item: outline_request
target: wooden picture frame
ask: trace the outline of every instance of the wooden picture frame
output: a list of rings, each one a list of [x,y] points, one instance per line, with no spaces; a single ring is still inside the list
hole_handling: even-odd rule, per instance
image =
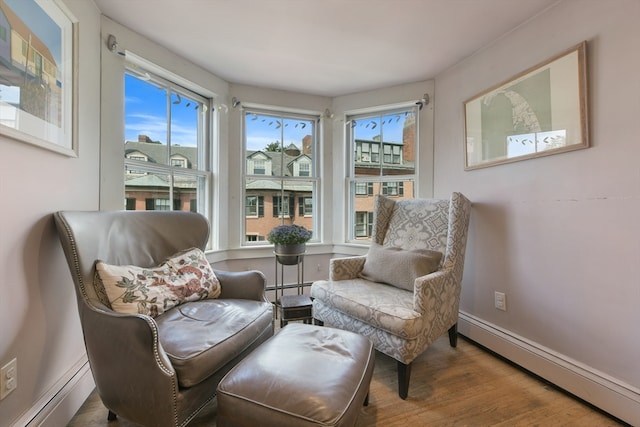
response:
[[[0,134],[62,154],[72,157],[77,157],[75,106],[77,93],[76,86],[77,21],[61,0],[40,1],[32,0],[3,0],[0,4]]]
[[[585,41],[558,55],[464,102],[465,126],[465,170],[470,170],[565,152],[589,147],[588,120],[586,45]]]

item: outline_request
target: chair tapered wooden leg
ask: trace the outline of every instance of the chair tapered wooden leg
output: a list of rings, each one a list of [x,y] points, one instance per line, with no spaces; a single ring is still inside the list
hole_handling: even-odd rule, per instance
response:
[[[364,401],[363,406],[368,406],[369,404],[369,397],[370,393],[368,392],[366,396]]]
[[[455,348],[457,345],[458,334],[457,329],[457,323],[456,323],[448,330],[450,345],[450,346]]]
[[[117,414],[116,414],[110,410],[108,412],[108,418],[107,416],[108,421],[113,421],[117,420]]]
[[[404,400],[408,397],[408,393],[411,371],[411,363],[407,364],[397,361],[398,377],[398,389],[399,397]]]

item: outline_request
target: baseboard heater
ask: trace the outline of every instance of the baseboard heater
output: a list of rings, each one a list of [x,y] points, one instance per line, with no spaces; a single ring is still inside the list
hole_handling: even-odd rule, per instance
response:
[[[460,311],[458,326],[459,333],[464,336],[564,390],[627,423],[640,426],[640,390],[606,374],[507,330],[477,317]]]

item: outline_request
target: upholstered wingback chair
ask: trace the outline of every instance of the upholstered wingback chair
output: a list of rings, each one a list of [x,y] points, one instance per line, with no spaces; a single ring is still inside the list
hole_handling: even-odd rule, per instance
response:
[[[75,287],[78,307],[87,355],[98,394],[109,411],[109,420],[119,416],[146,426],[185,426],[215,395],[217,384],[231,368],[274,333],[273,308],[265,296],[265,277],[258,271],[227,272],[212,270],[207,262],[200,259],[201,270],[188,263],[192,258],[179,257],[179,274],[165,267],[170,274],[162,275],[165,270],[154,268],[190,248],[204,249],[209,235],[209,224],[203,216],[192,212],[121,211],[117,212],[58,212],[53,215]],[[183,296],[193,289],[192,281],[213,271],[218,279],[214,299],[205,293],[189,296],[207,297],[196,301],[190,300],[169,308],[164,304],[165,311],[159,314],[122,313],[115,310],[115,300],[107,293],[96,269],[107,265],[126,266],[123,279],[117,285],[122,287],[120,303],[134,302],[138,298],[141,309],[155,302],[129,285],[153,276],[155,281],[143,291],[148,294],[184,273],[194,274],[186,287],[168,288]],[[127,271],[138,271],[130,276]]]
[[[451,346],[456,347],[458,312],[471,202],[457,191],[448,199],[422,199],[398,200],[378,195],[375,200],[372,242],[367,255],[332,259],[330,263],[330,279],[313,282],[311,289],[314,319],[322,324],[359,333],[369,338],[377,350],[397,360],[399,397],[407,398],[412,363],[433,341],[448,332]]]

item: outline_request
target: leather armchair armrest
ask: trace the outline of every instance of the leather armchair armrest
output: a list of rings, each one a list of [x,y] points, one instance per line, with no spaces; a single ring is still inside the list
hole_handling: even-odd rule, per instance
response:
[[[82,314],[84,335],[87,351],[95,382],[102,396],[118,396],[112,400],[103,402],[107,408],[125,417],[129,408],[137,406],[131,402],[142,402],[155,401],[159,405],[170,405],[173,399],[173,394],[178,392],[178,384],[175,371],[160,343],[158,337],[157,326],[151,316],[122,314],[107,310],[101,310],[85,305]],[[127,387],[121,386],[127,383]],[[154,395],[151,399],[150,394]]]
[[[236,272],[213,270],[220,282],[221,286],[221,294],[218,298],[235,299],[247,299],[261,301],[267,301],[265,293],[266,283],[266,277],[260,272],[255,270],[251,271],[242,271]]]
[[[334,281],[341,280],[356,279],[362,270],[366,259],[366,255],[362,255],[358,256],[331,259],[329,268],[330,272],[330,280]]]

